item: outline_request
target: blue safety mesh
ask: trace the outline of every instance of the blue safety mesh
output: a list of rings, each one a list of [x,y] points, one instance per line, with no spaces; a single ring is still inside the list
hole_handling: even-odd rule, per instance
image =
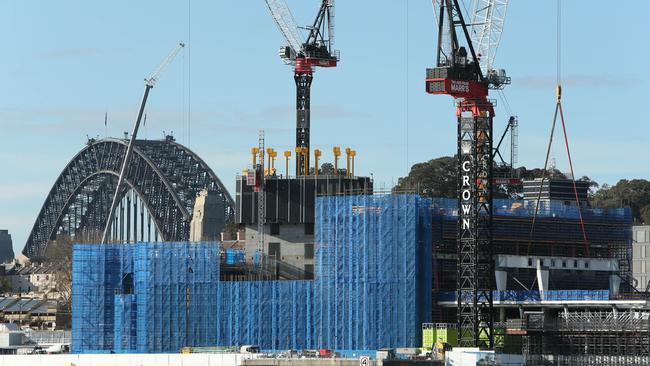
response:
[[[136,299],[133,294],[116,294],[114,300],[114,304],[115,308],[114,313],[114,345],[113,350],[118,353],[129,352],[136,349],[136,344],[137,334],[136,330],[137,322]]]
[[[143,245],[137,245],[134,256],[135,278],[135,290],[137,301],[137,350],[141,352],[161,352],[178,351],[185,346],[205,346],[214,345],[216,341],[215,323],[216,319],[217,290],[215,285],[219,279],[219,252],[217,243],[174,243],[150,243]]]
[[[73,263],[73,352],[177,352],[184,346],[237,346],[247,344],[258,345],[264,349],[292,349],[321,348],[357,350],[387,347],[415,347],[420,344],[420,324],[430,321],[431,291],[431,202],[416,195],[387,195],[383,196],[358,196],[324,197],[316,199],[316,224],[315,281],[257,281],[219,282],[219,254],[216,243],[144,243],[120,245],[75,245]]]
[[[577,219],[582,215],[583,219],[617,219],[626,221],[630,221],[632,217],[631,208],[611,208],[607,209],[599,208],[582,208],[580,213],[577,206],[573,205],[567,205],[562,201],[540,201],[537,213],[537,217],[547,217]],[[493,209],[493,215],[498,216],[533,217],[538,201],[531,200],[493,199]],[[458,210],[458,199],[436,198],[433,201],[434,212],[444,215],[451,216],[457,216]]]
[[[215,285],[219,278],[219,253],[217,243],[137,243],[139,244],[74,245],[73,264],[73,331],[72,348],[74,352],[164,352],[177,351],[184,346],[206,346],[215,344],[216,336],[214,325],[216,318],[217,289]]]
[[[316,205],[316,268],[314,321],[317,329],[322,328],[319,340],[331,348],[342,349],[371,349],[415,345],[418,341],[418,333],[413,331],[429,315],[430,305],[429,291],[421,291],[430,287],[430,240],[431,231],[428,201],[413,195],[388,195],[380,196],[318,197]]]
[[[115,294],[121,286],[122,270],[121,258],[131,252],[131,246],[122,246],[108,245],[101,247],[97,245],[74,245],[73,251],[72,290],[72,348],[82,350],[109,350],[114,348],[114,309]]]

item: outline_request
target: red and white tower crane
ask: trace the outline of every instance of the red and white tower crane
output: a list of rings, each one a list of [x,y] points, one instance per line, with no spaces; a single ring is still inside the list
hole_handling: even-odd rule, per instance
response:
[[[460,347],[478,347],[491,350],[494,346],[493,297],[494,266],[492,257],[493,131],[494,103],[488,99],[488,90],[501,89],[510,82],[504,71],[492,69],[492,62],[497,49],[491,49],[500,38],[507,2],[502,0],[477,1],[472,29],[465,21],[458,0],[434,0],[438,29],[437,64],[435,68],[427,69],[426,84],[426,93],[451,95],[456,101],[458,156],[458,189],[457,266],[457,304],[458,338]],[[498,25],[494,21],[496,13],[503,14]],[[477,51],[477,47],[481,47],[481,56]]]
[[[334,0],[322,0],[317,16],[312,25],[305,28],[310,32],[305,40],[302,36],[291,12],[284,0],[265,0],[269,10],[280,31],[288,43],[280,49],[280,56],[286,63],[294,67],[294,78],[296,86],[296,176],[309,175],[310,145],[310,91],[313,78],[313,71],[315,67],[336,67],[339,60],[339,53],[333,49],[334,31]]]

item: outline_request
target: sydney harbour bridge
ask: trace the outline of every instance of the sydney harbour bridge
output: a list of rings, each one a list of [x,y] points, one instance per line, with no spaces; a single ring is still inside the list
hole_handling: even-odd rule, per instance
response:
[[[234,201],[218,177],[198,155],[168,136],[163,140],[137,140],[125,178],[125,184],[119,193],[120,205],[112,226],[111,238],[115,241],[183,241],[189,239],[190,225],[195,198],[200,191],[205,190],[218,197],[224,208],[224,224],[234,216]],[[102,232],[105,226],[128,140],[107,138],[100,140],[90,139],[85,147],[68,163],[54,183],[39,213],[23,250],[23,254],[31,259],[44,256],[49,241],[54,240],[60,235],[74,236]]]

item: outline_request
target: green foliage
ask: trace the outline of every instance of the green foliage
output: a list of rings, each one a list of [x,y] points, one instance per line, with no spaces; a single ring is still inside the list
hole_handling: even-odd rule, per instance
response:
[[[399,178],[398,183],[393,189],[396,191],[411,191],[419,193],[424,196],[430,197],[457,198],[457,161],[456,157],[442,157],[413,165],[409,174],[407,177]],[[506,170],[505,174],[513,178],[533,179],[542,177],[543,169],[538,168],[529,170],[524,167],[520,167],[511,172]],[[515,198],[520,197],[522,187],[513,185],[502,186],[495,187],[494,198]],[[563,174],[556,169],[550,173],[551,176],[559,178],[566,178]]]
[[[441,157],[413,165],[407,177],[399,178],[398,183],[392,190],[396,191],[411,191],[429,197],[457,198],[457,159],[453,157]],[[589,182],[591,207],[608,208],[631,207],[634,222],[650,224],[650,182],[643,179],[621,180],[614,186],[603,184],[599,189],[599,184],[588,177],[584,176],[577,181]],[[530,170],[525,167],[519,167],[512,172],[512,176],[526,180],[550,176],[556,178],[569,178],[556,169],[545,175],[543,169],[535,168]],[[515,197],[521,193],[521,187],[511,186],[500,186],[495,188],[494,194],[495,198]]]
[[[328,162],[329,163],[324,163],[320,166],[319,170],[319,174],[324,175],[335,175],[336,173],[333,164]]]
[[[436,197],[455,198],[457,190],[457,159],[454,157],[442,157],[413,165],[408,176],[399,178],[397,185],[392,189],[396,191],[414,191],[428,197]]]
[[[0,279],[0,292],[4,293],[11,292],[12,290],[11,280],[6,276],[1,276]]]
[[[627,180],[623,179],[613,186],[603,185],[600,190],[594,193],[592,199],[592,207],[613,208],[630,206],[631,208],[635,223],[650,223],[650,182],[643,179],[639,179]]]
[[[237,233],[239,229],[239,226],[234,220],[227,223],[226,226],[223,231],[227,234],[227,236],[231,238],[231,240],[233,240],[237,237]]]

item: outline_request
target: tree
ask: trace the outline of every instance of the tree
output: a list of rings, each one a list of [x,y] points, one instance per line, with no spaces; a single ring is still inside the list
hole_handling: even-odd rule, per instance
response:
[[[623,179],[613,186],[603,185],[600,190],[593,194],[592,203],[594,207],[610,208],[627,207],[631,207],[633,218],[636,223],[650,223],[650,182],[643,179],[635,179],[629,180]]]
[[[230,240],[233,240],[237,238],[237,233],[239,230],[239,226],[235,221],[234,219],[226,224],[226,226],[223,231],[226,236],[230,238]]]
[[[640,221],[646,224],[650,223],[650,205],[644,205],[640,210]]]
[[[91,232],[75,236],[74,238],[64,235],[57,236],[56,240],[49,241],[45,254],[46,262],[52,266],[55,284],[54,287],[58,296],[60,312],[70,311],[71,307],[72,291],[72,247],[73,243],[99,243],[101,240],[101,232]]]
[[[1,276],[0,279],[0,292],[5,293],[11,292],[12,290],[12,286],[10,278],[7,276]]]
[[[392,189],[395,191],[411,191],[416,192],[428,197],[432,197],[455,198],[457,190],[457,159],[454,157],[442,157],[413,165],[407,177],[399,178],[397,185]]]
[[[595,181],[591,180],[588,176],[582,176],[581,178],[576,181],[584,182],[588,183],[588,193],[590,198],[593,197],[593,196],[598,189],[599,188],[599,184]]]
[[[319,174],[324,175],[334,175],[337,173],[336,172],[332,163],[324,163],[320,166],[319,170]]]

